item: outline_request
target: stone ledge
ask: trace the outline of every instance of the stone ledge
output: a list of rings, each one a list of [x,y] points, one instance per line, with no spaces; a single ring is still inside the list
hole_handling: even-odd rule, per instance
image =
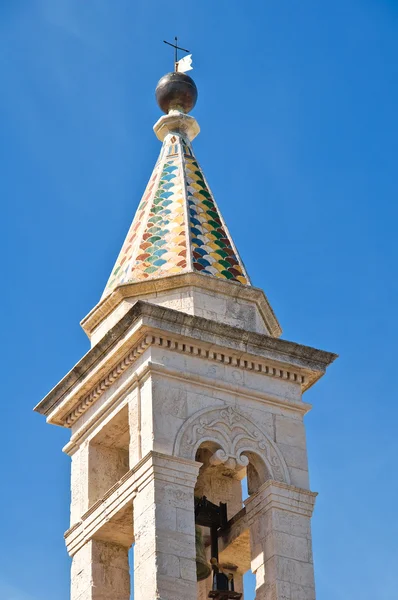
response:
[[[257,492],[248,498],[244,503],[246,507],[246,512],[249,526],[253,523],[260,514],[272,509],[278,509],[301,515],[310,518],[312,515],[316,498],[318,494],[314,492],[283,483],[269,480],[262,485]]]
[[[189,286],[202,290],[224,294],[232,298],[245,300],[253,302],[257,305],[261,315],[269,330],[272,337],[279,337],[282,332],[281,328],[272,308],[263,290],[252,286],[245,286],[239,283],[231,281],[224,281],[214,277],[193,272],[189,272],[166,277],[156,278],[146,281],[123,284],[119,286],[110,294],[104,297],[100,301],[80,323],[85,332],[89,337],[102,321],[124,300],[128,298],[135,298],[145,301],[145,295],[159,294],[166,291],[176,290]]]
[[[188,351],[202,356],[207,359],[224,361],[251,370],[256,370],[268,376],[277,376],[289,380],[291,372],[295,381],[304,371],[304,379],[299,381],[304,391],[321,377],[328,365],[335,360],[336,355],[331,353],[237,328],[148,303],[138,301],[128,312],[104,337],[97,345],[93,347],[45,398],[35,407],[36,411],[48,417],[50,422],[69,427],[129,365],[153,343],[162,345],[165,339],[168,349],[172,346],[174,351]],[[68,411],[64,410],[62,419],[57,412],[67,398],[69,404],[73,403],[73,397],[76,405]],[[173,339],[170,334],[183,336],[183,339]],[[75,411],[71,421],[64,420]],[[272,361],[267,365],[258,359]],[[287,364],[292,371],[287,370]]]

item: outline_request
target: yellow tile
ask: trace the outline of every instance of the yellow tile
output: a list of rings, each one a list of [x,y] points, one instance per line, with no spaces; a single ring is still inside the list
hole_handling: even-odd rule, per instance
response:
[[[243,276],[237,276],[236,279],[243,284],[247,284],[248,283],[246,278]]]

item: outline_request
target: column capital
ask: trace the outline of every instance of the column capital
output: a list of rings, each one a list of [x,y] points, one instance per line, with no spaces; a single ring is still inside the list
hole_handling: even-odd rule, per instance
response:
[[[198,474],[202,463],[192,460],[164,454],[154,451],[150,451],[134,468],[135,473],[137,492],[154,479],[161,480],[165,482],[182,485],[194,488],[196,484]]]
[[[244,502],[249,525],[260,515],[272,509],[277,509],[286,511],[308,517],[312,517],[316,497],[318,494],[314,492],[272,480],[268,480],[261,486],[257,492],[252,495]]]

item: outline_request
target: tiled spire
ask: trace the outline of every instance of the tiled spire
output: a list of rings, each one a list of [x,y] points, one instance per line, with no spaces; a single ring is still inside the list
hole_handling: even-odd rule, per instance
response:
[[[154,127],[155,133],[163,142],[159,157],[122,248],[107,284],[103,296],[109,295],[118,285],[193,271],[221,279],[235,281],[245,285],[251,285],[245,269],[197,160],[194,155],[190,141],[199,133],[199,128],[194,118],[177,110],[171,110],[167,116],[163,116]]]

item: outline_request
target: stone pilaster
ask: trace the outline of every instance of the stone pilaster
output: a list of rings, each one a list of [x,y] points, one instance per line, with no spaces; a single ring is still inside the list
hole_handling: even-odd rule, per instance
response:
[[[252,570],[256,577],[256,600],[315,600],[315,590],[310,521],[314,505],[316,494],[302,489],[273,481],[267,481],[258,491],[245,501],[251,542]]]
[[[196,600],[197,594],[196,581],[194,503],[194,490],[200,465],[197,462],[152,452],[143,459],[137,473],[137,494],[134,500],[134,530],[135,536],[134,559],[134,600]]]
[[[128,548],[114,543],[97,540],[91,540],[73,556],[71,574],[71,600],[130,600],[130,580],[128,556]]]

